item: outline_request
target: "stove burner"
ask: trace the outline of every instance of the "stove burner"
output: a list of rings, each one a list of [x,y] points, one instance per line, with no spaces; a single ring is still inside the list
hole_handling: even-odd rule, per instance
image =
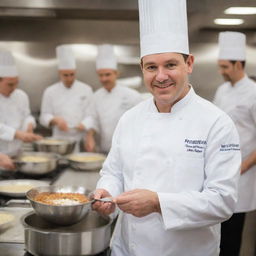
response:
[[[95,256],[110,256],[111,251],[110,250],[108,247],[106,250],[98,254],[94,255]],[[24,252],[26,253],[22,256],[34,256],[28,252]],[[91,256],[93,256],[92,254]]]

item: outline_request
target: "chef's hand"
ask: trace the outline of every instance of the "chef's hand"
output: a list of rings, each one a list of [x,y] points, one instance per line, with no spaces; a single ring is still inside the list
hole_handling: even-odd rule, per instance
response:
[[[108,215],[114,212],[115,210],[115,204],[111,202],[102,202],[96,201],[96,202],[92,204],[92,209],[98,212],[99,214],[104,215]],[[106,197],[111,197],[110,193],[104,189],[98,189],[94,191],[94,199],[98,199]]]
[[[85,130],[85,126],[81,123],[75,127],[78,131],[84,131]]]
[[[67,131],[69,130],[67,122],[61,117],[55,117],[51,120],[50,124],[53,125],[57,126],[61,131]]]
[[[43,137],[39,135],[32,133],[24,131],[19,131],[18,129],[15,133],[15,139],[22,140],[20,141],[27,142],[32,142],[37,140],[41,140]]]
[[[143,217],[155,212],[161,213],[160,205],[159,200],[157,193],[149,190],[143,189],[135,189],[121,194],[113,200],[118,206],[121,210],[125,212],[133,215],[137,217]]]
[[[10,157],[4,154],[0,153],[0,166],[6,168],[4,169],[13,170],[15,169],[15,166]]]
[[[29,133],[33,133],[33,131],[34,127],[32,123],[29,123],[27,127],[27,130],[25,130]]]
[[[94,135],[93,134],[88,132],[85,140],[85,144],[84,147],[86,152],[95,152],[96,143],[94,137]]]

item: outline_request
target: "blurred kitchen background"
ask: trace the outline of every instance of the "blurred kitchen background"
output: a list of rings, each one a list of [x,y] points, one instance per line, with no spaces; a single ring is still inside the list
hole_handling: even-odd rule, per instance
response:
[[[72,44],[77,60],[77,72],[78,79],[91,85],[95,91],[100,85],[95,70],[96,45],[104,43],[114,44],[119,63],[120,78],[141,75],[139,64],[139,39],[138,6],[137,0],[12,0],[0,0],[0,49],[7,49],[13,52],[20,76],[19,86],[29,94],[32,112],[37,115],[40,107],[42,93],[46,87],[57,81],[57,64],[55,56],[55,46],[62,44]],[[247,36],[248,49],[247,54],[247,64],[246,68],[248,75],[256,75],[256,0],[188,0],[188,9],[190,51],[196,58],[194,71],[190,78],[191,82],[199,95],[211,100],[218,85],[223,82],[216,65],[218,53],[217,41],[219,32],[229,30],[244,32]],[[253,9],[242,9],[243,13],[247,10],[250,14],[227,14],[227,10],[232,13],[231,7],[253,7]],[[231,19],[234,25],[220,25],[215,23],[217,19]],[[138,90],[144,93],[145,89],[142,84]],[[227,24],[227,20],[222,21]]]

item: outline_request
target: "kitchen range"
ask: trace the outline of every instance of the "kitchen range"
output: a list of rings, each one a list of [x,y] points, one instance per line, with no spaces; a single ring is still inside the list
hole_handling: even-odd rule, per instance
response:
[[[74,168],[74,163],[71,168],[70,162],[61,163],[61,160],[54,170],[48,173],[36,176],[18,171],[0,171],[0,212],[9,214],[15,218],[10,225],[4,229],[0,229],[0,255],[9,256],[50,255],[110,255],[109,246],[111,221],[103,219],[94,212],[90,211],[79,223],[71,226],[64,226],[51,224],[37,216],[26,197],[25,193],[1,190],[1,186],[7,188],[9,185],[13,187],[17,184],[23,186],[32,186],[36,187],[53,185],[55,186],[68,187],[73,186],[86,188],[89,191],[93,191],[99,178],[99,168],[95,168],[90,170],[81,169],[81,162],[79,170]]]

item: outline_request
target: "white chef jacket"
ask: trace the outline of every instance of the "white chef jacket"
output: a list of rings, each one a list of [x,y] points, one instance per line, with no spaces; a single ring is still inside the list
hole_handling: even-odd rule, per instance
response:
[[[171,113],[159,113],[152,99],[148,99],[125,113],[120,120],[115,131],[111,149],[100,173],[101,177],[96,188],[104,188],[114,196],[118,195],[123,192],[138,188],[148,189],[158,193],[162,214],[155,213],[139,218],[122,212],[119,218],[112,244],[112,256],[157,256],[217,256],[219,252],[220,228],[220,223],[230,217],[235,207],[237,195],[237,186],[241,159],[238,134],[232,121],[227,115],[212,104],[196,95],[192,87],[188,94],[172,107]]]
[[[98,89],[95,93],[92,101],[90,107],[90,116],[89,120],[87,119],[86,125],[87,129],[93,128],[100,136],[100,151],[105,153],[109,152],[111,145],[112,137],[116,126],[119,120],[123,113],[137,104],[142,100],[141,96],[138,92],[133,89],[116,85],[110,92],[103,88]]]
[[[14,138],[16,130],[21,130],[25,131],[28,127],[28,124],[32,123],[34,127],[36,126],[35,119],[31,115],[29,104],[29,100],[27,94],[23,91],[19,89],[15,89],[8,98],[0,93],[0,152],[12,156],[16,155],[21,148],[23,142]]]
[[[60,138],[69,139],[73,139],[79,142],[84,137],[85,132],[78,131],[75,127],[81,123],[85,126],[84,118],[87,116],[88,106],[93,94],[92,90],[90,86],[77,80],[75,80],[72,86],[68,88],[61,82],[56,83],[52,85],[46,89],[43,96],[41,109],[40,122],[44,127],[49,127],[51,120],[56,116],[64,118],[68,125],[70,129],[66,132],[59,130],[57,126],[53,126],[53,137]]]
[[[252,80],[246,76],[232,86],[230,82],[227,82],[220,86],[217,91],[215,96],[214,103],[229,115],[233,120],[237,128],[240,138],[241,149],[242,159],[244,159],[252,152],[256,150],[256,83]],[[237,206],[235,212],[246,212],[251,211],[256,209],[256,166],[252,166],[248,171],[241,175],[239,182],[239,186],[238,201]]]

